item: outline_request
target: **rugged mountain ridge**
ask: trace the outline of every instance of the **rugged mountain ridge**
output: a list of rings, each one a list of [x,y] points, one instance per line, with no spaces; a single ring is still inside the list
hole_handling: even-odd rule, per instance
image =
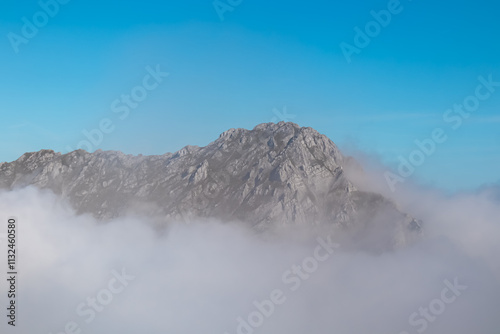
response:
[[[0,164],[0,188],[12,189],[29,185],[51,190],[69,200],[79,213],[91,213],[98,218],[107,219],[123,215],[129,212],[142,212],[158,216],[167,222],[171,220],[187,220],[199,217],[215,218],[227,221],[236,220],[245,222],[260,230],[279,225],[316,225],[323,224],[340,227],[379,226],[376,221],[387,221],[382,224],[398,232],[394,242],[403,242],[412,231],[419,229],[418,222],[397,210],[393,203],[379,195],[357,190],[344,174],[344,158],[336,146],[330,139],[311,128],[299,126],[293,123],[262,123],[252,130],[240,129],[231,129],[221,134],[219,138],[205,147],[187,146],[175,153],[153,156],[133,156],[113,151],[97,151],[91,154],[80,149],[63,155],[50,150],[27,153],[14,162]]]

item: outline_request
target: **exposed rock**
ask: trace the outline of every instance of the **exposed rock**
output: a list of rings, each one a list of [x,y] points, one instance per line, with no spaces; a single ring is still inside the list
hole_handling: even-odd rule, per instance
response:
[[[344,174],[344,158],[333,142],[313,129],[290,123],[279,122],[258,125],[253,130],[231,129],[221,134],[219,138],[205,147],[187,146],[173,154],[169,153],[157,156],[133,156],[113,151],[89,153],[80,149],[64,155],[48,150],[24,154],[16,162],[0,164],[0,187],[12,189],[29,185],[50,189],[68,199],[79,213],[90,213],[103,220],[123,215],[132,211],[160,216],[164,221],[205,217],[217,218],[226,221],[244,221],[260,231],[274,226],[293,225],[307,226],[327,225],[335,227],[347,227],[352,230],[387,228],[393,244],[405,243],[415,230],[420,230],[420,225],[412,218],[398,211],[392,202],[379,195],[358,191]]]

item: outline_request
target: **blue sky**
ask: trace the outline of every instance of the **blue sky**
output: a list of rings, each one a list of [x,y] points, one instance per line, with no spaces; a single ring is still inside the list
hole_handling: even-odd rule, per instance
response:
[[[118,150],[134,154],[160,154],[177,150],[188,144],[204,146],[228,129],[238,127],[251,128],[260,123],[284,118],[304,126],[310,126],[327,135],[343,149],[355,147],[380,158],[388,165],[397,169],[400,157],[408,157],[417,147],[414,141],[428,139],[435,128],[442,128],[448,136],[412,175],[418,182],[435,185],[447,190],[471,189],[481,185],[500,181],[500,86],[456,129],[442,119],[445,111],[475,93],[479,76],[500,81],[499,8],[498,2],[479,0],[473,2],[402,0],[386,26],[373,33],[369,43],[347,61],[340,46],[343,42],[355,46],[355,26],[363,30],[374,18],[370,13],[387,9],[391,1],[332,1],[303,2],[247,0],[220,1],[233,10],[224,12],[222,21],[211,1],[116,1],[72,0],[60,5],[45,22],[39,1],[26,0],[21,3],[3,3],[0,14],[2,40],[0,44],[1,100],[0,162],[14,160],[25,152],[48,148],[64,152],[87,139],[82,131],[93,132],[105,120],[107,132],[92,145],[91,149]],[[111,105],[141,85],[149,70],[157,68],[169,74],[121,120]],[[40,19],[37,35],[27,38],[24,18],[33,23]],[[13,47],[12,34],[26,39]]]

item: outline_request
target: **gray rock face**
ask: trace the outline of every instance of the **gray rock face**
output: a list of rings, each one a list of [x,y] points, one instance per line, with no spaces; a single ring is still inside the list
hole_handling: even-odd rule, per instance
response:
[[[221,134],[219,138],[205,147],[187,146],[177,152],[156,156],[133,156],[113,151],[89,153],[81,150],[62,155],[49,150],[25,154],[14,162],[0,164],[0,188],[10,189],[32,185],[42,188],[47,188],[68,199],[79,213],[90,213],[101,219],[108,219],[132,212],[159,216],[166,222],[173,220],[187,220],[198,217],[216,218],[225,221],[242,221],[261,231],[273,226],[295,225],[306,226],[327,225],[354,229],[372,229],[389,228],[394,237],[392,242],[397,244],[405,241],[412,230],[419,230],[419,224],[410,217],[398,211],[392,203],[380,195],[358,191],[345,176],[343,166],[344,158],[333,142],[313,129],[290,123],[279,122],[258,125],[253,130],[231,129]]]

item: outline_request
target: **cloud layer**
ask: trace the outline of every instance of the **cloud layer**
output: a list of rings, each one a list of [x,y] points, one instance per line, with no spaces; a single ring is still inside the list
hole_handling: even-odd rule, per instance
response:
[[[342,245],[329,252],[327,235],[319,239],[275,235],[267,238],[255,235],[241,226],[210,221],[172,225],[160,234],[146,217],[123,218],[103,225],[88,216],[77,216],[69,206],[52,193],[30,188],[0,193],[0,220],[15,215],[19,222],[19,272],[18,327],[15,331],[1,323],[2,332],[54,334],[65,333],[158,333],[271,333],[275,334],[322,333],[467,333],[497,334],[500,327],[500,268],[496,258],[500,251],[499,199],[490,191],[446,197],[433,190],[408,187],[398,195],[399,206],[424,221],[425,236],[414,245],[391,252],[376,254]],[[6,306],[6,283],[2,281],[0,302]],[[0,265],[5,268],[5,256],[1,256]],[[375,180],[370,186],[380,191]]]

